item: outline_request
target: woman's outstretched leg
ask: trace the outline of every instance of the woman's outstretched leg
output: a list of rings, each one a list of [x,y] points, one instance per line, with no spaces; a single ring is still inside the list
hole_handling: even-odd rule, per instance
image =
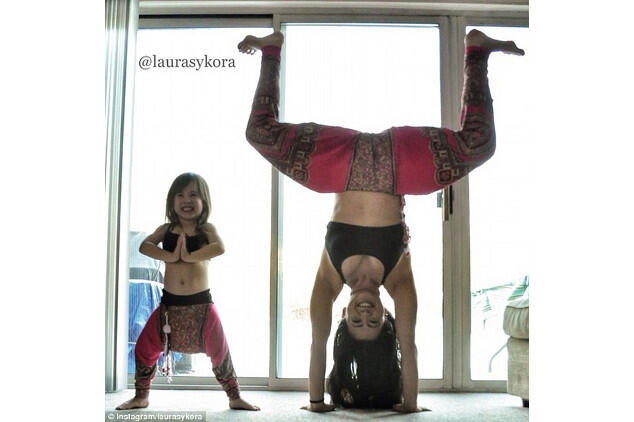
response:
[[[284,37],[278,32],[262,38],[247,36],[238,46],[240,51],[249,54],[262,49],[262,63],[260,76],[246,133],[249,143],[276,168],[299,183],[318,192],[369,191],[397,194],[428,194],[455,182],[489,159],[495,151],[495,137],[492,102],[487,79],[487,64],[489,53],[497,51],[520,55],[524,53],[511,41],[497,41],[474,29],[466,36],[465,69],[461,121],[461,129],[457,131],[430,127],[397,127],[379,134],[364,134],[352,130],[309,123],[299,124],[279,123],[278,118],[280,53]]]
[[[518,49],[513,41],[501,41],[490,38],[478,30],[471,30],[465,38],[465,71],[462,102],[462,110],[460,120],[460,130],[453,133],[461,155],[465,156],[468,161],[467,166],[468,171],[478,166],[492,156],[495,150],[495,134],[492,99],[488,82],[487,69],[488,57],[491,52],[499,51],[521,55],[525,54],[522,50]]]
[[[249,35],[237,45],[240,52],[253,55],[257,50],[262,50],[262,61],[260,75],[253,102],[252,109],[247,128],[247,139],[251,142],[270,146],[276,143],[276,138],[280,137],[279,133],[291,126],[282,124],[278,122],[279,110],[279,73],[281,49],[284,40],[282,32],[275,32],[265,37],[259,38]]]
[[[455,182],[486,161],[494,154],[496,145],[492,100],[488,82],[487,67],[489,54],[496,51],[523,56],[524,52],[511,41],[501,41],[490,38],[478,30],[471,30],[465,38],[465,54],[464,77],[460,126],[458,131],[441,128],[424,127],[420,128],[405,127],[392,129],[394,140],[395,160],[397,168],[396,192],[402,194],[427,194],[442,188]]]
[[[357,131],[311,123],[294,124],[278,122],[279,94],[279,80],[281,49],[284,39],[280,32],[275,32],[267,36],[260,38],[248,35],[238,46],[238,50],[246,54],[253,54],[258,50],[262,50],[261,69],[246,132],[246,137],[249,143],[277,169],[299,183],[318,192],[341,192],[345,190],[349,164],[353,151]]]
[[[261,68],[258,82],[247,127],[246,136],[250,144],[277,168],[284,173],[301,183],[306,181],[308,177],[307,165],[309,156],[314,148],[314,142],[318,129],[308,127],[306,142],[293,143],[290,132],[294,129],[290,124],[279,123],[279,82],[281,51],[283,36],[279,31],[262,38],[248,36],[238,45],[239,51],[253,55],[257,48],[262,51]],[[297,151],[289,151],[292,149],[300,149]]]

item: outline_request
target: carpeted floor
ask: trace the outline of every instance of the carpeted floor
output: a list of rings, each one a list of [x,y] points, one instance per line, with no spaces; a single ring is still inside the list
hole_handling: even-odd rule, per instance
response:
[[[114,411],[116,406],[134,395],[133,389],[120,392],[106,394],[105,405],[105,421],[140,420],[165,420],[200,421],[203,414],[207,421],[264,421],[268,422],[333,421],[361,421],[372,420],[446,422],[529,422],[529,409],[522,407],[521,399],[512,395],[491,393],[425,393],[419,395],[418,405],[429,408],[433,411],[404,415],[389,411],[338,410],[323,414],[311,413],[300,409],[307,401],[307,392],[243,391],[242,395],[244,399],[263,408],[260,412],[234,411],[229,409],[227,399],[222,391],[187,390],[153,390],[150,397],[151,403],[148,409],[127,411]],[[174,412],[174,416],[168,419],[169,412]]]

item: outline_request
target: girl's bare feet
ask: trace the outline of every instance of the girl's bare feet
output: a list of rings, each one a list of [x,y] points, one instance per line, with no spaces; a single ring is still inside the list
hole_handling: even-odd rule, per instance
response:
[[[513,41],[502,41],[491,38],[484,34],[483,32],[473,29],[465,37],[465,46],[476,46],[481,47],[491,52],[498,51],[509,54],[520,55],[525,55],[524,50],[518,48]]]
[[[256,50],[260,50],[263,46],[272,46],[281,47],[284,41],[284,37],[282,33],[278,31],[276,31],[264,37],[259,38],[251,35],[247,35],[238,45],[238,50],[243,53],[248,54],[254,54]]]
[[[259,411],[260,409],[259,407],[251,404],[241,398],[239,398],[234,400],[230,400],[229,405],[231,409],[238,410],[246,410]]]
[[[146,398],[141,398],[135,397],[123,403],[117,407],[116,406],[116,410],[123,410],[139,408],[145,408],[149,406],[149,400]]]

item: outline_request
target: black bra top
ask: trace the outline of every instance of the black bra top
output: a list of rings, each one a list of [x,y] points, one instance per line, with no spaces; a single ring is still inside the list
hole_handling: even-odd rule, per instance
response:
[[[199,249],[205,245],[209,243],[207,237],[204,233],[198,233],[198,234],[191,236],[186,235],[186,246],[189,253],[193,252]],[[171,227],[169,227],[162,242],[162,246],[164,250],[171,252],[175,250],[179,235],[171,231]]]
[[[404,236],[404,230],[402,224],[382,227],[368,227],[336,222],[329,222],[326,237],[326,250],[333,265],[345,284],[345,280],[341,268],[344,259],[354,255],[367,255],[375,257],[383,264],[384,270],[381,285],[397,263],[405,247]]]

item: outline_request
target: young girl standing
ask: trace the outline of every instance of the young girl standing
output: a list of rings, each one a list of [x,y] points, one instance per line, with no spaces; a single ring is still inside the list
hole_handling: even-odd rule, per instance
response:
[[[142,242],[139,252],[165,262],[164,290],[160,305],[151,315],[137,341],[135,348],[135,397],[117,406],[118,410],[147,407],[150,384],[156,372],[156,365],[160,352],[177,351],[187,353],[206,353],[211,359],[214,374],[228,396],[230,409],[260,410],[257,406],[252,405],[241,398],[238,384],[227,343],[217,311],[210,294],[207,272],[209,260],[224,253],[223,244],[213,225],[207,222],[211,209],[209,190],[206,181],[198,174],[186,173],[177,177],[171,185],[166,202],[166,217],[169,223],[162,225]],[[163,371],[170,376],[169,359],[164,359],[166,363]],[[157,245],[162,242],[162,248]]]

